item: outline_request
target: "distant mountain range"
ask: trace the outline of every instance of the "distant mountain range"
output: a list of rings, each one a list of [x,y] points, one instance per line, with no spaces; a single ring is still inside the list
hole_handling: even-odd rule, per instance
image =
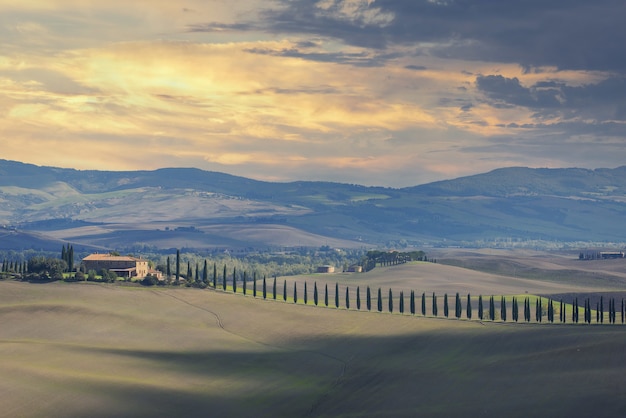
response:
[[[13,249],[59,247],[61,242],[92,248],[113,249],[227,248],[231,249],[328,245],[342,247],[424,245],[484,245],[492,240],[595,241],[624,242],[626,237],[626,166],[613,169],[556,169],[504,168],[483,174],[399,189],[324,182],[301,181],[284,183],[258,181],[226,174],[187,168],[171,168],[152,171],[86,171],[38,166],[0,159],[0,249]]]

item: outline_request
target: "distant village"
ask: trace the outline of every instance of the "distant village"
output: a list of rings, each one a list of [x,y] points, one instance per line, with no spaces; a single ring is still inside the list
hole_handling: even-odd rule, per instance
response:
[[[579,253],[579,260],[601,260],[616,259],[625,258],[625,251],[584,251]]]

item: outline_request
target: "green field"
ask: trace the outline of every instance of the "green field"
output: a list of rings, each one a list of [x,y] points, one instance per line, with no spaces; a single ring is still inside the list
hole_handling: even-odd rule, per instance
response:
[[[13,417],[197,416],[278,417],[446,417],[468,413],[474,416],[619,416],[626,408],[626,397],[621,383],[625,372],[626,329],[623,325],[522,324],[470,321],[314,307],[309,293],[309,305],[282,303],[282,287],[277,302],[211,290],[164,288],[134,288],[84,283],[29,284],[5,281],[0,283],[0,416]],[[565,285],[535,281],[499,281],[490,275],[454,267],[426,263],[374,270],[370,275],[316,275],[296,280],[329,280],[342,279],[342,284],[369,283],[374,286],[414,288],[418,291],[467,291],[459,287],[464,283],[474,295],[484,288],[516,295],[544,290],[563,291]],[[454,281],[460,271],[465,279]]]

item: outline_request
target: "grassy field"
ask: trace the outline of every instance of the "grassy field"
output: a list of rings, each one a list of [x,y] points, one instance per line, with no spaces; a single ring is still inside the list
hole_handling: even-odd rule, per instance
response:
[[[81,283],[31,284],[3,281],[0,290],[0,416],[13,417],[197,416],[280,417],[446,417],[470,412],[472,416],[619,416],[626,408],[626,391],[621,384],[625,371],[626,328],[620,325],[560,325],[510,324],[417,317],[330,309],[257,299],[212,290],[148,288],[133,288]],[[499,282],[490,275],[466,270],[465,281],[456,282],[444,275],[457,267],[423,264],[396,269],[381,269],[373,275],[335,275],[346,281],[360,280],[383,286],[426,285],[433,273],[451,288],[465,283],[473,293]],[[524,288],[534,293],[547,286],[555,292],[564,288],[560,283],[516,282],[500,282],[502,294]],[[416,270],[422,272],[420,283],[414,283]]]

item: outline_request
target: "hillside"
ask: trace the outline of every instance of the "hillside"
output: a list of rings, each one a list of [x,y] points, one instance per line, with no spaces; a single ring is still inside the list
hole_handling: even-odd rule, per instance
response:
[[[484,174],[400,189],[321,182],[274,183],[258,181],[220,173],[184,168],[121,172],[87,171],[36,166],[0,159],[0,225],[79,245],[113,248],[188,248],[321,246],[358,247],[384,244],[393,246],[412,245],[487,245],[494,240],[526,241],[531,240],[562,241],[622,241],[626,233],[626,166],[614,169],[550,169],[504,168]]]
[[[507,324],[349,311],[268,301],[208,290],[125,288],[85,284],[31,284],[2,281],[0,285],[0,375],[0,416],[41,417],[172,417],[236,416],[241,417],[446,417],[464,415],[470,410],[481,416],[583,416],[606,417],[621,416],[626,404],[618,385],[626,371],[622,353],[626,347],[626,336],[621,325]]]

